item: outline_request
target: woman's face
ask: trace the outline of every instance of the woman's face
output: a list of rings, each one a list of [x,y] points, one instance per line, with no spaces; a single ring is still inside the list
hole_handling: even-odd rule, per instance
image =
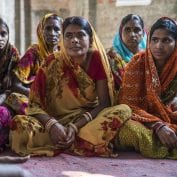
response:
[[[44,38],[48,46],[54,47],[54,46],[58,45],[59,39],[60,41],[61,29],[61,22],[59,20],[51,18],[50,18],[46,20],[44,27]]]
[[[6,46],[8,39],[8,35],[9,37],[7,29],[5,25],[0,25],[0,50],[4,49],[4,47]]]
[[[173,52],[175,48],[176,42],[174,38],[172,37],[166,29],[156,29],[153,33],[150,40],[150,50],[155,61],[157,61],[159,63],[165,63]]]
[[[86,56],[89,49],[90,43],[90,38],[87,32],[79,26],[77,25],[70,25],[65,29],[64,34],[64,44],[67,54],[72,58],[84,57]]]
[[[129,21],[123,26],[122,31],[122,39],[127,48],[131,49],[130,50],[134,48],[137,48],[144,34],[144,33],[139,20],[135,19],[133,19]]]

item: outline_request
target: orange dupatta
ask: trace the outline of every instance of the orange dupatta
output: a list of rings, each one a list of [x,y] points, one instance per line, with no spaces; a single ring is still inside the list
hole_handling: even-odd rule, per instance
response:
[[[148,47],[145,52],[140,53],[134,56],[131,62],[127,65],[119,97],[119,103],[123,103],[128,105],[132,108],[134,113],[132,118],[138,121],[143,122],[150,122],[163,121],[170,125],[174,129],[177,131],[177,113],[172,111],[169,107],[162,102],[161,97],[162,93],[166,91],[166,90],[169,85],[177,75],[177,46],[176,46],[173,53],[169,59],[159,77],[157,71],[152,55]]]

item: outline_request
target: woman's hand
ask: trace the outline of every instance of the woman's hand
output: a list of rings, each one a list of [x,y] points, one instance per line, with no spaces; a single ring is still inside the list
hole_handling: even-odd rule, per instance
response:
[[[4,94],[0,94],[0,105],[2,105],[6,99],[7,97],[6,93],[2,93]]]
[[[58,145],[60,141],[61,142],[66,142],[67,138],[67,130],[64,126],[59,123],[55,123],[57,124],[54,124],[51,128],[49,132],[49,134],[53,143],[55,144],[53,145]],[[62,146],[61,148],[63,148]]]
[[[5,76],[3,80],[3,84],[4,88],[8,89],[9,88],[10,88],[12,84],[11,82],[11,78],[8,74],[7,76]]]
[[[74,143],[75,139],[76,132],[75,131],[73,127],[69,126],[67,128],[67,138],[65,142],[59,141],[57,145],[57,147],[63,148],[67,149],[68,148]]]
[[[172,149],[175,148],[177,148],[177,137],[175,133],[172,129],[167,126],[162,126],[164,127],[160,128],[160,130],[158,130],[157,134],[159,138],[162,143],[163,144]]]

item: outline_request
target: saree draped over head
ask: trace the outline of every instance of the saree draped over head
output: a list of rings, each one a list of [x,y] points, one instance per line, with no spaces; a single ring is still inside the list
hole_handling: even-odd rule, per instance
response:
[[[145,145],[150,149],[152,146],[152,144],[156,144],[153,148],[159,151],[156,154],[151,152],[148,156],[155,158],[173,158],[177,159],[177,150],[169,151],[167,147],[162,145],[159,140],[153,132],[153,130],[147,128],[145,125],[152,123],[159,122],[159,121],[164,123],[177,132],[177,113],[172,110],[168,104],[177,94],[177,45],[173,53],[168,60],[164,67],[162,71],[159,76],[153,57],[148,47],[145,52],[141,52],[134,56],[131,61],[126,67],[119,96],[119,103],[126,104],[131,107],[133,112],[132,119],[134,125],[138,124],[136,131],[138,134],[138,130],[142,135],[140,136],[147,137],[150,141]],[[141,148],[141,145],[137,149],[144,153]],[[141,142],[146,140],[136,140]],[[163,152],[159,153],[163,148]],[[147,132],[151,132],[150,134]]]
[[[81,118],[84,112],[94,109],[98,104],[98,100],[95,85],[95,80],[100,80],[107,79],[111,104],[114,105],[113,80],[108,60],[106,54],[95,33],[93,34],[93,43],[91,53],[89,66],[87,71],[84,71],[79,65],[75,63],[68,57],[62,43],[61,46],[61,51],[50,56],[46,62],[46,66],[40,68],[35,80],[31,86],[30,101],[28,109],[28,116],[15,116],[11,125],[11,146],[12,150],[19,154],[23,155],[27,154],[52,156],[63,151],[54,146],[49,137],[49,135],[41,124],[34,116],[37,114],[46,114],[55,117],[62,125],[67,126],[70,122],[74,123]],[[122,126],[123,123],[129,119],[131,115],[131,111],[127,105],[120,105],[107,108],[101,111],[94,119],[79,130],[74,143],[69,149],[65,150],[65,152],[88,156],[109,156],[114,153],[110,147],[109,149],[110,141],[116,136],[118,128]]]
[[[119,99],[119,102],[127,104],[133,109],[134,113],[133,119],[143,122],[154,122],[161,121],[165,122],[177,132],[177,113],[172,111],[168,105],[169,102],[176,96],[177,92],[177,46],[172,55],[169,59],[159,77],[156,67],[150,51],[148,48],[146,52],[137,54],[132,60],[132,62],[127,66]]]
[[[42,65],[44,61],[47,57],[48,55],[52,54],[49,50],[47,46],[46,42],[44,38],[44,33],[43,31],[46,20],[52,16],[57,15],[52,13],[44,16],[38,25],[37,29],[37,33],[38,43],[33,45],[29,47],[24,55],[21,59],[15,72],[15,73],[20,81],[25,84],[29,84],[33,82],[38,69]],[[59,44],[58,47],[59,49]]]

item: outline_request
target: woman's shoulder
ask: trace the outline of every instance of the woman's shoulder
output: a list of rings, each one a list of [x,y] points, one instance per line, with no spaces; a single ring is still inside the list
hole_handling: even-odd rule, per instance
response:
[[[101,62],[101,56],[99,51],[98,50],[94,50],[89,52],[91,57],[91,61],[95,63],[97,63]]]
[[[129,70],[133,70],[131,69],[137,70],[141,68],[141,69],[145,67],[145,60],[146,52],[144,51],[142,51],[138,53],[133,56],[131,60],[126,66],[126,71]]]
[[[27,54],[31,53],[32,54],[38,54],[39,49],[39,45],[37,44],[33,44],[29,46],[26,51],[24,55]]]
[[[18,50],[14,45],[10,44],[9,43],[8,54],[7,55],[14,61],[18,61],[20,58],[19,51]]]
[[[31,65],[33,62],[39,59],[38,48],[38,44],[34,44],[30,46],[29,46],[22,57],[21,56],[20,62],[21,64],[25,64],[26,66],[27,63]]]

